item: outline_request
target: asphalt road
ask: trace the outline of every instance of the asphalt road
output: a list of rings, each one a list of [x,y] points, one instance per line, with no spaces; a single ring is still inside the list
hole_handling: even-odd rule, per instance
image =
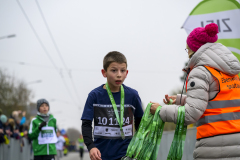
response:
[[[61,160],[80,160],[80,157],[79,152],[73,152],[69,153],[66,157],[65,155]],[[89,155],[89,153],[88,152],[84,152],[84,155],[83,160],[90,160]]]

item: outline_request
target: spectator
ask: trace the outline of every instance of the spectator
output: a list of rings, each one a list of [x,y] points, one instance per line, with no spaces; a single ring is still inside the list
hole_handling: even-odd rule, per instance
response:
[[[16,139],[20,139],[20,137],[19,128],[17,127],[15,127],[14,130],[12,137]]]
[[[22,131],[21,128],[21,127],[26,121],[26,111],[23,111],[23,113],[20,109],[19,111],[13,111],[11,116],[9,117],[14,120],[16,127],[20,129],[20,133]],[[20,120],[19,115],[20,114],[21,114],[22,112],[22,117]]]
[[[15,126],[15,122],[13,118],[9,118],[8,120],[8,124],[6,128],[6,132],[9,137],[13,137],[14,130]]]
[[[26,111],[22,112],[22,118],[20,122],[20,126],[22,126],[26,121]]]
[[[25,118],[26,112],[24,111],[25,112],[19,111],[13,111],[11,115],[9,116],[12,118],[7,118],[7,116],[3,114],[2,115],[2,111],[0,108],[0,143],[10,144],[9,143],[9,138],[12,138],[19,139],[22,137],[24,137],[28,139],[29,143],[31,142],[29,138],[28,137],[28,125],[25,124],[26,120],[26,116]],[[22,117],[20,120],[18,116],[20,112],[21,114],[22,112]]]
[[[2,133],[4,130],[4,127],[7,122],[7,117],[6,116],[2,114],[0,117],[0,129],[2,129],[3,130]],[[1,131],[0,130],[0,132],[1,132]]]
[[[0,144],[5,142],[4,133],[5,135],[5,125],[7,122],[7,117],[5,115],[1,115],[0,118]]]

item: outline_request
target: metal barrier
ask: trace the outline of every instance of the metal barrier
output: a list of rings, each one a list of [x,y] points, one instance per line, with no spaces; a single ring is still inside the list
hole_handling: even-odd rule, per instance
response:
[[[20,140],[10,139],[10,141],[9,145],[1,144],[0,147],[0,160],[32,160],[33,158],[33,154],[31,151],[31,144],[28,143],[27,139],[23,138],[24,146],[21,147],[21,142]],[[187,133],[185,143],[184,151],[182,160],[193,160],[193,151],[195,147],[196,137],[196,128],[192,128],[187,130]],[[169,150],[174,136],[174,131],[164,131],[163,134],[157,160],[166,160],[168,155]]]
[[[193,152],[195,147],[196,139],[196,128],[192,128],[187,130],[187,133],[185,142],[184,151],[183,155],[182,160],[193,160]],[[158,160],[166,160],[168,155],[169,151],[174,135],[174,131],[164,131],[163,134],[162,138],[158,155]]]
[[[0,160],[33,160],[33,153],[31,153],[31,144],[29,144],[27,139],[23,138],[22,140],[17,140],[12,138],[11,137],[10,142],[8,145],[4,144],[0,144]],[[20,142],[23,141],[23,143]]]

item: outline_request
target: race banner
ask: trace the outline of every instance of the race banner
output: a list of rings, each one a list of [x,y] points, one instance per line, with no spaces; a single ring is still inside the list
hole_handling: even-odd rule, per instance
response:
[[[238,1],[234,0],[204,0],[198,4],[192,11],[186,20],[182,27],[183,28],[185,29],[188,34],[195,28],[200,27],[204,27],[208,24],[211,23],[215,23],[217,24],[219,28],[218,39],[217,43],[221,43],[227,47],[240,61],[240,5]]]

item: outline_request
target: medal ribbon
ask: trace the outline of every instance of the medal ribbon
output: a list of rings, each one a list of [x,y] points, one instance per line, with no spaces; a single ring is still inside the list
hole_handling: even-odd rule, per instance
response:
[[[123,127],[123,123],[124,107],[124,97],[125,99],[124,89],[122,85],[121,86],[121,97],[120,104],[121,102],[120,107],[120,119],[119,116],[117,108],[116,103],[113,96],[109,86],[107,82],[105,85],[106,85],[106,89],[108,93],[109,97],[113,107],[117,120],[119,124],[121,133],[122,139],[125,139],[125,137],[122,127]]]

